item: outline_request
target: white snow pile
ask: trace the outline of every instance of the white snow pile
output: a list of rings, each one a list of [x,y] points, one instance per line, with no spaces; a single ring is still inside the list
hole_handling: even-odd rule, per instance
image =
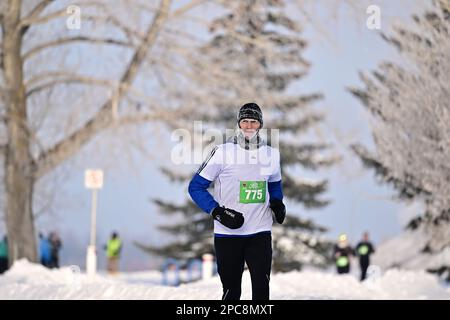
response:
[[[424,247],[427,239],[419,229],[415,231],[407,231],[393,238],[382,243],[376,250],[375,254],[373,255],[372,262],[384,269],[395,268],[400,268],[410,270],[420,270],[435,269],[444,266],[450,266],[450,247],[446,247],[440,252],[431,254],[420,252],[420,249]]]
[[[81,272],[75,267],[66,267],[50,270],[39,265],[30,263],[24,259],[15,263],[12,268],[0,277],[0,299],[138,299],[161,300],[217,300],[221,298],[221,284],[218,277],[182,285],[175,287],[161,286],[162,276],[158,271],[124,273],[116,276],[100,275],[90,277]],[[317,271],[290,272],[272,275],[271,284],[271,299],[293,299],[297,300],[306,299],[450,299],[450,287],[439,282],[437,277],[422,271],[389,270],[383,274],[373,276],[361,284],[354,275],[340,275]],[[251,286],[249,274],[245,271],[243,279],[243,290],[242,299],[251,299]]]

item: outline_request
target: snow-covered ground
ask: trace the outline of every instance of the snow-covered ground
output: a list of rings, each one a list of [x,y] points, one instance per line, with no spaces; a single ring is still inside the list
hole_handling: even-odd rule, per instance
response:
[[[102,274],[92,277],[77,272],[76,268],[64,267],[58,270],[49,270],[39,265],[30,263],[24,259],[15,263],[13,267],[6,273],[0,276],[0,299],[148,299],[181,300],[185,299],[218,300],[221,296],[221,285],[218,277],[213,278],[175,287],[161,286],[162,276],[158,271],[125,273],[114,276]],[[440,283],[435,276],[422,272],[412,271],[388,270],[388,271],[361,283],[352,275],[339,276],[335,274],[316,271],[292,272],[273,275],[271,281],[271,299],[429,299],[450,299],[450,287]],[[244,272],[242,299],[251,299],[251,286],[248,272]]]

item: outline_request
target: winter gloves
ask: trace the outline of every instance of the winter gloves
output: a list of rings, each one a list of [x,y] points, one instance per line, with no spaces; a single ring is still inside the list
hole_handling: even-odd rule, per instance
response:
[[[217,206],[211,213],[212,217],[225,226],[231,229],[237,229],[243,226],[244,220],[242,213],[229,208]],[[270,202],[270,207],[274,214],[276,222],[280,224],[284,222],[286,214],[286,210],[285,206],[281,200],[277,199],[271,199]]]
[[[272,210],[275,216],[275,219],[277,223],[282,224],[285,218],[286,213],[286,209],[284,204],[283,204],[282,200],[276,199],[271,199],[270,202],[270,207]]]
[[[213,210],[211,214],[214,218],[216,220],[221,223],[225,226],[231,229],[236,229],[240,228],[243,224],[244,222],[244,218],[242,214],[242,213],[236,211],[228,208],[218,206]]]

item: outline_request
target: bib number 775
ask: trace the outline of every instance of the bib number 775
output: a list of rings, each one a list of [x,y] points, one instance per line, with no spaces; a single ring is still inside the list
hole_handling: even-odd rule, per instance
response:
[[[266,181],[240,181],[240,203],[264,203],[266,196]]]
[[[245,190],[246,196],[246,200],[257,200],[255,199],[261,200],[263,195],[262,194],[262,190]]]

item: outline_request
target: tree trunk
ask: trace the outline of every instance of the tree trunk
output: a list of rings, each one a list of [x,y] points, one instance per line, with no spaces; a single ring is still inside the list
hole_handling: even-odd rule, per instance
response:
[[[10,263],[21,258],[26,258],[30,261],[37,262],[37,251],[32,210],[32,193],[34,181],[33,175],[35,166],[30,151],[30,134],[28,125],[25,90],[23,82],[23,63],[21,55],[21,49],[23,30],[19,28],[21,0],[9,0],[3,22],[3,62],[6,91],[5,97],[8,141],[6,146],[4,167],[5,171],[6,207],[5,217],[8,235],[9,255]]]

